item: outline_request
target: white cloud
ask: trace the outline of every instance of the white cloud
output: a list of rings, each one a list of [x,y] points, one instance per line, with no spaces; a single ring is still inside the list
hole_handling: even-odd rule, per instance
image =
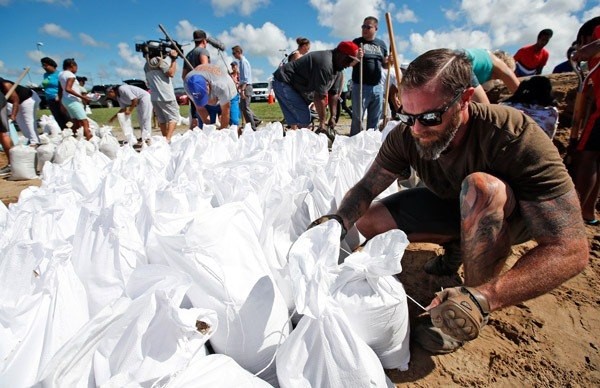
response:
[[[447,32],[437,32],[430,30],[422,34],[414,33],[409,35],[411,50],[417,56],[429,50],[442,47],[454,49],[455,48],[468,48],[473,47],[490,48],[491,44],[490,37],[485,33],[480,31],[460,30],[455,30]]]
[[[415,11],[410,10],[406,4],[404,4],[402,10],[399,11],[395,13],[394,18],[394,19],[400,23],[406,23],[410,22],[414,23],[418,22],[418,20],[414,12]]]
[[[583,16],[583,22],[587,21],[587,20],[591,19],[600,15],[600,5],[598,5],[586,11]]]
[[[357,37],[361,35],[360,27],[363,21],[366,16],[376,16],[379,20],[379,24],[385,24],[385,20],[380,16],[384,14],[385,0],[379,0],[310,0],[310,3],[318,13],[318,20],[320,25],[330,28],[334,37],[341,38],[346,40],[350,37]]]
[[[52,23],[48,23],[46,24],[40,28],[40,32],[44,33],[48,35],[60,38],[67,39],[71,39],[71,34],[60,26],[56,24]]]
[[[0,6],[7,6],[9,5],[11,1],[9,0],[0,0]]]
[[[83,45],[87,46],[98,47],[107,48],[109,47],[108,43],[97,41],[91,36],[87,34],[83,33],[80,33],[79,36]]]
[[[585,0],[521,0],[515,9],[515,3],[501,0],[462,0],[456,8],[443,9],[448,22],[460,22],[460,28],[453,28],[452,24],[434,31],[430,30],[422,34],[414,33],[410,35],[411,52],[418,55],[429,49],[443,47],[455,48],[459,47],[466,48],[480,47],[494,49],[508,46],[519,47],[535,43],[539,31],[545,28],[550,28],[554,31],[554,35],[547,47],[551,57],[544,71],[549,73],[554,66],[564,60],[566,49],[574,39],[577,31],[582,22],[576,17],[576,13],[582,10],[585,4]],[[599,15],[600,6],[586,12],[593,16]]]
[[[118,44],[118,51],[119,57],[123,59],[125,63],[124,66],[116,66],[115,71],[121,79],[134,78],[145,79],[145,75],[143,69],[145,62],[145,58],[140,54],[142,53],[133,52],[128,44],[122,42]]]
[[[229,13],[238,13],[244,16],[249,16],[260,7],[265,6],[269,4],[269,0],[211,0],[211,3],[216,16],[223,16]]]
[[[193,32],[198,29],[195,25],[191,24],[188,20],[182,20],[178,22],[175,28],[175,32],[176,40],[183,42],[188,42],[192,40],[193,36]]]
[[[279,50],[289,50],[289,42],[282,30],[271,22],[266,22],[259,28],[246,24],[240,24],[231,29],[229,32],[225,32],[219,35],[218,39],[224,43],[228,49],[235,45],[239,45],[243,48],[245,57],[246,55],[251,63],[253,55],[267,57],[271,66],[277,66],[284,55]]]

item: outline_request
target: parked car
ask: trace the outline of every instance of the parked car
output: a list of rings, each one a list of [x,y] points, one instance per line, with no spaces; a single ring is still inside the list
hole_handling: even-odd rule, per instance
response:
[[[174,89],[177,102],[180,105],[188,105],[189,99],[183,87],[178,87]]]
[[[268,99],[269,86],[268,82],[257,82],[259,83],[254,83],[252,84],[253,90],[252,97],[251,95],[251,100],[252,102],[259,101],[267,101]]]

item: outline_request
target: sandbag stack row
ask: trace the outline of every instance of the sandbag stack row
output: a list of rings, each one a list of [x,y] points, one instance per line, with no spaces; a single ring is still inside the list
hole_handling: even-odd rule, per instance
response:
[[[345,364],[328,364],[329,374],[318,373],[321,368],[308,358],[303,366],[293,349],[300,340],[325,347],[330,340],[341,348],[329,350],[363,360],[358,364],[370,366],[363,374],[382,384],[389,384],[381,367],[406,369],[409,357],[406,300],[401,284],[390,275],[399,272],[404,240],[395,234],[371,241],[363,252],[350,255],[343,266],[337,266],[340,249],[339,235],[331,224],[304,233],[311,220],[336,209],[346,191],[365,173],[381,143],[379,132],[368,131],[352,138],[338,138],[329,153],[326,137],[304,130],[288,132],[286,137],[278,123],[256,132],[246,131],[238,138],[236,129],[217,131],[212,127],[175,136],[170,145],[158,136],[141,153],[126,145],[116,152],[113,160],[82,142],[74,144],[74,154],[60,163],[45,163],[42,186],[23,190],[18,203],[0,209],[0,360],[0,384],[56,386],[140,385],[199,386],[297,386],[295,382],[324,387],[347,373]],[[305,306],[323,305],[308,299],[298,284],[316,286],[328,301],[327,318]],[[317,261],[330,281],[323,283],[296,268]],[[358,310],[370,311],[357,328],[352,326]],[[290,315],[296,311],[304,315],[296,329],[292,329]],[[321,334],[305,329],[316,321]],[[358,289],[365,300],[350,300]],[[207,341],[216,354],[208,355]],[[315,255],[316,247],[329,255]],[[376,330],[381,336],[367,338]],[[359,354],[347,353],[360,348]]]

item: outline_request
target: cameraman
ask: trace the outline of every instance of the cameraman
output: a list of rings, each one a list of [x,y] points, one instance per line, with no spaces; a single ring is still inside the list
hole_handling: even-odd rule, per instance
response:
[[[151,100],[162,135],[169,141],[171,138],[180,116],[179,109],[172,83],[172,79],[176,72],[176,59],[178,54],[176,50],[170,50],[167,57],[163,57],[163,53],[152,50],[146,56],[147,60],[144,69],[148,86],[151,91]]]

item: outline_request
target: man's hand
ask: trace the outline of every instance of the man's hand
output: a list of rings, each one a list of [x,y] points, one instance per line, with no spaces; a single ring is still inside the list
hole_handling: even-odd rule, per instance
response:
[[[489,314],[489,304],[484,295],[474,288],[463,286],[446,289],[438,293],[427,309],[430,313],[433,325],[438,328],[444,333],[460,341],[469,341],[475,339],[479,334],[480,330],[487,322]]]
[[[339,216],[335,214],[328,214],[330,215],[325,215],[315,220],[309,224],[307,230],[312,228],[323,223],[333,219],[339,222],[341,226],[342,230],[340,238],[340,241],[344,239],[347,233],[347,229],[344,225],[343,219]]]

